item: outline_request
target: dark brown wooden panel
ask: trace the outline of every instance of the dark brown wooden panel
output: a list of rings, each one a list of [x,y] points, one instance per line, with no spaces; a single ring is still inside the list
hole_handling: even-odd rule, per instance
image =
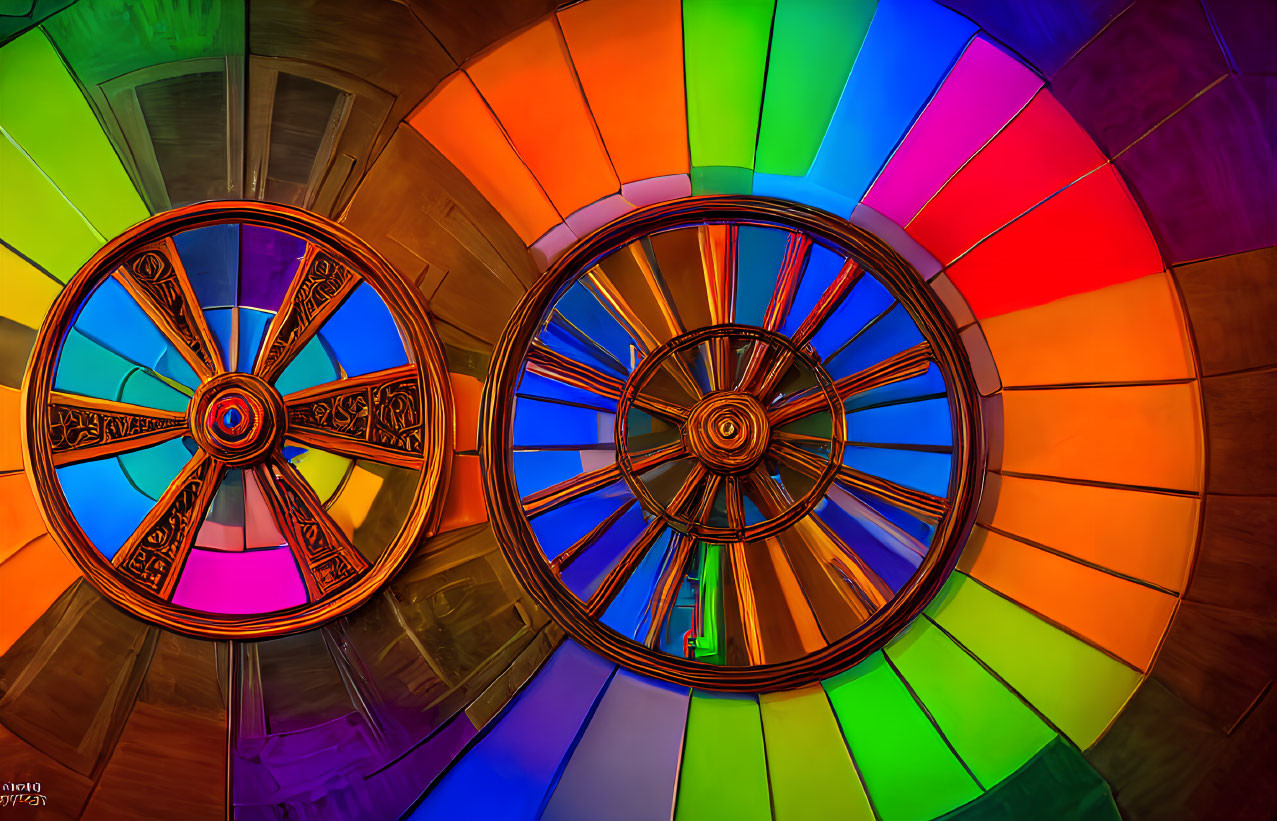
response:
[[[1277,248],[1267,248],[1256,251],[1226,256],[1175,268],[1174,274],[1184,296],[1203,371],[1207,375],[1277,364],[1277,328],[1273,325],[1277,312]]]
[[[41,807],[7,807],[3,809],[5,819],[28,819],[66,821],[81,818],[81,811],[93,787],[92,780],[73,771],[32,747],[0,725],[0,771],[4,771],[3,781],[9,783],[39,782],[42,794],[48,800]]]
[[[1277,597],[1277,498],[1208,496],[1206,500],[1203,530],[1193,574],[1186,596],[1190,601],[1242,611],[1257,616],[1277,617],[1274,607]]]
[[[1277,369],[1205,378],[1203,384],[1207,430],[1207,490],[1211,493],[1255,495],[1277,495],[1277,427],[1274,423],[1274,410],[1277,406]]]
[[[463,62],[493,42],[510,34],[553,10],[559,4],[559,0],[487,0],[481,3],[468,3],[451,0],[406,0],[407,4],[430,29],[455,60]]]

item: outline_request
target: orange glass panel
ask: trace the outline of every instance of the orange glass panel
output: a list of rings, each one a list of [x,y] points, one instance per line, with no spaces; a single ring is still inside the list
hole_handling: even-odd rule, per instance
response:
[[[16,389],[0,385],[0,471],[21,471],[23,468],[21,439],[19,433],[22,410],[21,393]]]
[[[1013,386],[1165,380],[1193,377],[1194,368],[1178,300],[1168,273],[1159,273],[1088,293],[1069,296],[1047,304],[987,318],[980,325],[996,362],[1003,384]]]
[[[469,456],[457,455],[453,460],[446,497],[438,530],[441,533],[488,520],[485,508],[479,460],[478,456]]]
[[[1200,410],[1195,383],[1148,386],[1006,391],[1002,392],[1003,420],[1003,471],[1196,492],[1202,484],[1203,464]]]
[[[619,191],[619,182],[601,142],[593,119],[585,102],[555,20],[551,18],[537,24],[476,60],[466,70],[492,109],[519,154],[538,179],[555,207],[565,216],[597,200]]]
[[[47,532],[47,527],[37,507],[26,473],[19,472],[0,475],[0,562],[4,560],[35,538]]]
[[[959,563],[959,568],[995,590],[1142,670],[1147,670],[1160,639],[1174,611],[1176,597],[1152,589],[982,529],[976,527]]]
[[[408,123],[443,153],[502,215],[524,242],[531,244],[552,227],[561,222],[561,215],[555,210],[531,173],[518,156],[471,81],[463,72],[457,72],[445,80],[408,119]]]
[[[454,431],[453,448],[457,451],[472,451],[477,449],[478,422],[483,389],[483,383],[472,376],[450,372],[449,376],[451,384],[454,409]]]
[[[78,571],[47,534],[28,544],[0,565],[0,590],[6,591],[0,598],[0,653],[6,652],[14,643],[79,575]]]
[[[1196,539],[1200,501],[1192,498],[1133,490],[991,475],[984,495],[996,495],[996,505],[991,512],[981,510],[980,523],[1173,591],[1182,591]]]
[[[1148,276],[1164,268],[1160,254],[1142,214],[1111,164],[1078,181],[971,250],[948,268],[948,275],[967,300],[978,319],[1039,305],[1070,295],[1097,290],[1111,284]]]
[[[590,107],[621,182],[689,172],[680,0],[594,0],[574,5],[558,13],[562,31]]]
[[[1091,139],[1048,91],[1042,91],[929,201],[907,227],[910,233],[944,264],[1058,190],[1104,163],[1105,158]]]

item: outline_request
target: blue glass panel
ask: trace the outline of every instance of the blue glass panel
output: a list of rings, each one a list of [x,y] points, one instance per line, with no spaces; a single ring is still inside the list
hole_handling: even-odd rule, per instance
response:
[[[631,359],[631,347],[636,342],[614,318],[579,281],[569,288],[555,305],[556,309],[577,328],[611,353],[620,362],[626,365]]]
[[[938,87],[976,29],[969,20],[930,0],[881,0],[809,174],[812,181],[858,202],[924,105]]]
[[[628,374],[629,360],[617,360],[596,350],[569,329],[564,327],[555,319],[550,319],[539,335],[539,341],[553,350],[581,363],[597,369],[604,373],[623,380]]]
[[[107,278],[100,283],[82,306],[72,328],[137,365],[154,369],[159,373],[193,389],[199,385],[198,378],[129,293],[113,278]]]
[[[517,397],[515,404],[513,426],[513,442],[515,447],[582,445],[589,445],[614,440],[615,415],[581,408]]]
[[[602,522],[633,495],[624,481],[619,481],[613,484],[571,502],[561,507],[531,518],[531,525],[542,551],[548,560],[552,560]]]
[[[643,558],[606,611],[601,621],[618,632],[634,639],[641,630],[645,630],[648,619],[645,613],[652,596],[655,584],[669,549],[673,531],[666,527],[648,549]]]
[[[140,450],[122,454],[118,458],[125,475],[136,488],[153,500],[158,500],[176,475],[189,460],[193,451],[194,443],[181,438],[171,440]]]
[[[791,336],[798,329],[842,268],[847,258],[819,244],[813,244],[811,252],[791,308],[781,329],[783,334]]]
[[[881,448],[848,446],[844,452],[843,463],[862,472],[888,479],[894,482],[939,496],[947,496],[951,461],[951,455]]]
[[[783,262],[790,232],[779,229],[746,225],[739,228],[737,246],[737,286],[736,323],[761,326],[767,308],[774,292],[778,275]]]
[[[67,335],[61,351],[54,380],[55,390],[106,399],[127,401],[147,407],[184,412],[189,402],[189,398],[148,372],[72,329]]]
[[[237,372],[252,372],[266,329],[275,313],[240,306],[237,310],[239,323],[238,357],[236,367]]]
[[[924,340],[916,325],[903,306],[898,305],[871,326],[857,339],[826,363],[827,370],[834,379],[845,377],[877,364],[890,357]]]
[[[815,511],[822,521],[894,591],[898,591],[912,576],[921,560],[915,553],[890,549],[890,538],[871,522],[855,515],[827,497],[819,503]]]
[[[233,337],[233,326],[234,308],[215,308],[204,310],[206,321],[221,351],[223,363],[228,370],[233,370],[234,357],[231,348]]]
[[[338,379],[340,375],[334,357],[324,344],[324,340],[317,335],[310,340],[298,353],[275,380],[275,388],[284,396]]]
[[[238,285],[239,243],[239,226],[235,224],[224,224],[204,227],[183,232],[174,236],[174,242],[186,273],[201,306],[205,308],[232,307],[236,304]]]
[[[635,504],[606,531],[574,562],[563,571],[561,580],[579,599],[588,600],[606,575],[616,564],[628,546],[640,535],[647,525],[639,506]]]
[[[875,404],[922,397],[940,395],[946,393],[946,386],[937,366],[932,362],[925,373],[921,376],[889,384],[849,397],[843,406],[849,411]]]
[[[755,172],[753,176],[753,193],[760,196],[767,196],[794,201],[816,207],[845,218],[849,218],[857,203],[855,201],[815,183],[810,177],[801,177],[761,173]]]
[[[154,505],[154,501],[136,489],[124,474],[116,458],[107,458],[57,468],[56,472],[69,508],[90,541],[108,560],[113,558]]]
[[[521,378],[518,390],[519,395],[554,399],[602,408],[614,412],[617,404],[615,400],[532,373],[525,370]]]
[[[889,307],[894,299],[884,286],[874,277],[865,273],[859,280],[813,337],[812,344],[822,357],[829,357],[870,321]]]
[[[952,446],[952,431],[947,399],[940,398],[892,405],[852,413],[847,415],[848,437],[850,441]]]
[[[615,666],[568,639],[514,700],[505,713],[492,721],[486,734],[445,773],[436,787],[429,791],[410,818],[419,821],[430,819],[531,819],[539,817],[541,809]]]
[[[511,455],[517,487],[521,496],[525,497],[537,491],[577,475],[583,472],[581,451],[516,451]]]
[[[850,494],[855,497],[862,503],[871,508],[901,530],[916,539],[924,546],[930,546],[936,529],[926,522],[915,517],[908,512],[895,507],[871,494],[858,492],[853,490]]]
[[[406,364],[409,360],[398,327],[381,297],[366,283],[361,283],[323,325],[319,333],[348,376],[357,376]]]
[[[140,406],[185,413],[189,403],[188,397],[146,371],[135,368],[127,376],[120,390],[117,398],[121,401]]]

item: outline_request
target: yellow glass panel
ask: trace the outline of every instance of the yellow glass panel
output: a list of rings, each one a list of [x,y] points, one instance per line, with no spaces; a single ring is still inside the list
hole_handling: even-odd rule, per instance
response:
[[[1004,420],[1003,471],[1197,492],[1203,481],[1203,456],[1199,399],[1195,383],[1148,386],[1006,391],[1002,393]]]
[[[0,315],[32,329],[38,329],[62,286],[8,248],[0,245],[0,281],[3,285],[5,296],[0,305]]]
[[[350,459],[314,448],[310,448],[304,453],[292,460],[294,465],[311,486],[320,501],[326,504],[337,490],[351,465]]]
[[[531,173],[516,153],[468,76],[463,72],[457,72],[444,80],[408,120],[408,124],[418,131],[464,174],[485,198],[496,208],[525,243],[530,245],[562,220]]]
[[[997,591],[1141,670],[1147,670],[1157,646],[1174,612],[1176,597],[1152,589],[977,527],[965,548],[959,564],[960,569]]]
[[[1046,304],[985,319],[980,323],[1005,386],[1165,380],[1193,377],[1194,368],[1179,304],[1167,272],[1160,273],[1086,293],[1068,296]]]
[[[996,491],[996,508],[981,515],[981,523],[1113,570],[1176,591],[1182,591],[1196,540],[1200,504],[1199,499],[1133,490],[991,475],[985,491],[986,498]]]

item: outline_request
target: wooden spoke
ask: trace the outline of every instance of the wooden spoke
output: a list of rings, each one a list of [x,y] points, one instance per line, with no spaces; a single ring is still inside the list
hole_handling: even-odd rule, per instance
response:
[[[871,494],[896,507],[925,518],[939,519],[949,507],[948,499],[903,486],[886,479],[870,475],[844,465],[839,470],[836,479],[842,485]]]
[[[369,459],[388,464],[417,469],[422,466],[425,443],[425,402],[421,391],[418,367],[414,363],[308,388],[285,398],[289,436],[316,447],[354,459]]]
[[[560,312],[556,310],[552,315],[553,324],[558,325],[558,329],[573,339],[576,343],[595,354],[598,359],[608,365],[618,374],[626,374],[630,368],[621,362],[614,354],[603,347]]]
[[[664,520],[658,517],[650,522],[645,529],[626,550],[618,563],[605,577],[586,604],[586,610],[591,617],[597,619],[603,614],[645,556],[647,551],[666,528]]]
[[[709,341],[709,351],[708,368],[711,384],[711,389],[715,391],[729,390],[734,383],[730,337],[719,335],[712,337]]]
[[[271,321],[264,335],[254,373],[267,382],[272,382],[361,281],[355,272],[322,250],[310,245],[299,265],[298,271],[285,296],[281,307]]]
[[[725,494],[726,510],[729,527],[735,530],[742,530],[746,525],[743,503],[743,497],[740,478],[734,476],[726,478]]]
[[[777,331],[782,327],[794,300],[812,247],[812,238],[806,234],[790,233],[785,253],[770,303],[764,314],[763,323],[764,330]]]
[[[685,478],[666,509],[670,515],[677,517],[682,509],[692,498],[701,487],[708,473],[703,464],[697,461],[693,465],[686,478]]]
[[[297,560],[310,600],[316,600],[343,586],[369,568],[369,562],[358,551],[325,509],[309,484],[290,462],[277,456],[268,465],[257,467],[257,476],[281,533],[286,539]]]
[[[834,280],[827,288],[811,311],[791,338],[796,347],[804,348],[816,334],[825,321],[859,280],[864,270],[853,260],[848,260]]]
[[[697,539],[677,532],[671,539],[664,562],[659,573],[653,596],[649,601],[644,615],[650,619],[648,630],[644,640],[648,647],[659,649],[659,639],[686,575],[687,566]]]
[[[922,342],[875,365],[836,381],[834,386],[840,402],[845,402],[851,396],[903,380],[923,375],[928,369],[933,354],[929,343]],[[769,420],[774,429],[818,411],[828,409],[828,400],[824,392],[808,392],[778,404],[769,412]]]
[[[795,470],[812,479],[817,479],[823,474],[828,462],[812,453],[795,445],[791,442],[782,440],[774,440],[769,449],[769,453]]]
[[[658,416],[680,425],[688,419],[690,411],[683,407],[648,394],[637,394],[631,404],[635,407],[653,415]]]
[[[793,504],[792,500],[786,498],[784,492],[776,482],[759,463],[749,474],[749,485],[753,487],[755,493],[749,494],[761,511],[771,519],[781,515]]]
[[[851,591],[865,604],[870,615],[885,605],[894,595],[893,591],[869,565],[825,523],[814,513],[796,524],[796,533],[822,562],[833,569],[851,585]]]
[[[755,384],[760,380],[764,373],[765,366],[771,346],[765,341],[756,341],[750,348],[737,384],[737,390],[757,394]]]
[[[637,242],[632,242],[628,247],[650,291],[655,299],[658,309],[667,329],[670,338],[678,336],[685,332],[686,328],[680,316],[672,296],[655,260],[655,254],[651,246],[650,236]]]
[[[622,470],[619,464],[614,463],[605,467],[583,473],[529,495],[523,500],[524,512],[529,518],[550,511],[621,479]],[[685,444],[680,440],[669,445],[630,456],[635,475],[671,460],[678,458],[685,453]]]
[[[701,486],[701,496],[692,517],[694,523],[702,524],[706,523],[711,512],[720,486],[724,478],[717,474],[709,474]]]
[[[631,497],[606,518],[551,561],[551,568],[556,575],[560,575],[605,533],[623,516],[631,509],[637,500]]]
[[[738,228],[735,224],[727,225],[707,225],[699,227],[698,232],[711,320],[715,325],[735,322],[735,310],[737,278],[737,246]]]
[[[138,586],[164,599],[170,598],[200,526],[225,471],[225,465],[200,451],[195,454],[173,481],[113,559],[117,572]]]
[[[115,272],[115,277],[133,297],[201,379],[205,380],[226,370],[221,358],[221,352],[213,337],[173,242],[169,237],[145,248]]]
[[[152,409],[124,403],[57,392],[50,395],[48,410],[49,439],[53,462],[56,467],[110,456],[151,446],[182,435],[186,428],[185,414]]]
[[[623,389],[623,382],[592,367],[581,363],[543,345],[533,344],[527,355],[526,367],[529,372],[614,400],[619,400]]]
[[[749,570],[748,559],[746,555],[747,545],[740,543],[728,544],[729,562],[747,663],[751,665],[759,665],[765,663],[763,648],[762,629],[758,607]]]

